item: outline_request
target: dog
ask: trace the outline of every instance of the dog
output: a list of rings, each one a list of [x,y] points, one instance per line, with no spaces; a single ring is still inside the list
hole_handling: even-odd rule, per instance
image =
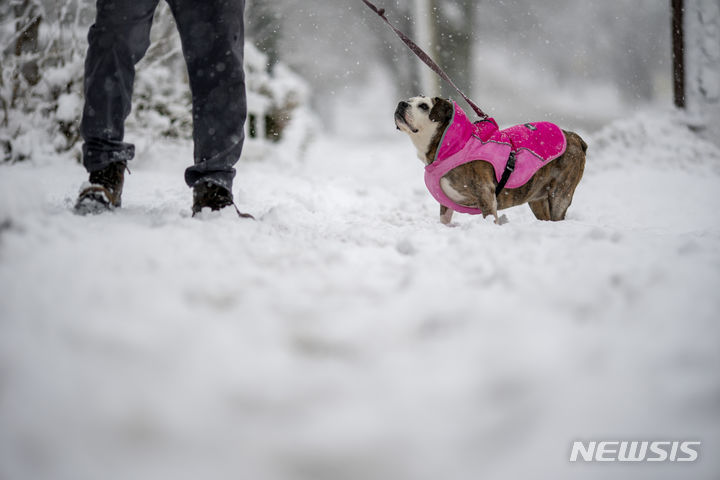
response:
[[[583,175],[588,145],[577,133],[563,130],[549,122],[528,123],[500,131],[492,118],[486,118],[474,123],[470,122],[462,109],[452,100],[419,96],[399,103],[395,112],[395,126],[409,136],[426,168],[426,184],[431,193],[440,203],[440,221],[449,224],[455,211],[494,217],[496,223],[500,223],[497,211],[527,203],[537,219],[548,221],[564,220],[577,186]]]

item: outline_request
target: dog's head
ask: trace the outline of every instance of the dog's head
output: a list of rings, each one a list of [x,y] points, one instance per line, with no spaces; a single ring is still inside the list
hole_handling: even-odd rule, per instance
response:
[[[418,156],[426,165],[433,161],[443,134],[447,128],[453,116],[454,106],[451,101],[437,97],[433,98],[418,96],[399,103],[395,113],[395,122],[398,129],[408,134],[417,150]]]

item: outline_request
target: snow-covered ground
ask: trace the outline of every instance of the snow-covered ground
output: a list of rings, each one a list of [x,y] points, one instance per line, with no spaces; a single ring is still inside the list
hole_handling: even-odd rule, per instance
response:
[[[273,158],[239,163],[235,191],[240,208],[255,214],[258,221],[241,221],[230,211],[200,219],[190,217],[191,194],[181,179],[192,153],[192,145],[136,139],[139,152],[126,183],[122,210],[101,216],[75,217],[70,208],[85,172],[70,159],[36,159],[31,163],[0,166],[0,480],[364,479],[453,480],[538,478],[717,479],[720,475],[720,269],[720,150],[697,139],[672,112],[627,118],[587,137],[590,147],[586,172],[565,223],[536,222],[526,205],[506,212],[510,222],[502,227],[477,217],[457,215],[451,229],[438,223],[436,206],[422,184],[422,168],[405,136],[392,130],[392,105],[381,134],[364,133],[362,125],[339,126],[337,135],[319,137],[301,162],[278,150]],[[700,459],[694,463],[593,464],[568,462],[573,440],[700,440]]]

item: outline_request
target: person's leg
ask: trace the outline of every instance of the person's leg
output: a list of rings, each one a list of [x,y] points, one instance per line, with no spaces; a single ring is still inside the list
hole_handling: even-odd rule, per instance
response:
[[[247,114],[245,79],[243,68],[244,42],[244,0],[168,0],[176,20],[188,69],[193,102],[194,165],[185,170],[185,181],[191,188],[201,183],[210,183],[231,192],[235,171],[233,167],[241,155],[244,139],[244,126]]]
[[[123,142],[125,121],[130,112],[132,92],[135,73],[135,65],[144,55],[149,45],[149,36],[153,15],[159,0],[134,0],[130,1],[98,0],[95,24],[90,27],[88,36],[89,44],[85,64],[85,103],[81,124],[81,133],[84,140],[83,151],[83,163],[89,173],[98,172],[116,162],[127,162],[134,157],[134,145]]]

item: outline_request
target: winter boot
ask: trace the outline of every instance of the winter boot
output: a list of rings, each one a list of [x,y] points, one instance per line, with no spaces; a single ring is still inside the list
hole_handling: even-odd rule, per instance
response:
[[[128,164],[124,161],[114,162],[101,170],[90,173],[88,182],[82,185],[75,207],[75,212],[82,215],[91,214],[95,214],[121,207],[121,199],[124,180],[124,174]]]
[[[193,216],[197,215],[205,208],[210,208],[213,212],[229,206],[233,206],[238,214],[242,218],[250,218],[255,219],[252,215],[240,212],[235,205],[233,201],[233,196],[231,192],[223,187],[210,182],[200,182],[193,187],[193,204],[192,208]]]

